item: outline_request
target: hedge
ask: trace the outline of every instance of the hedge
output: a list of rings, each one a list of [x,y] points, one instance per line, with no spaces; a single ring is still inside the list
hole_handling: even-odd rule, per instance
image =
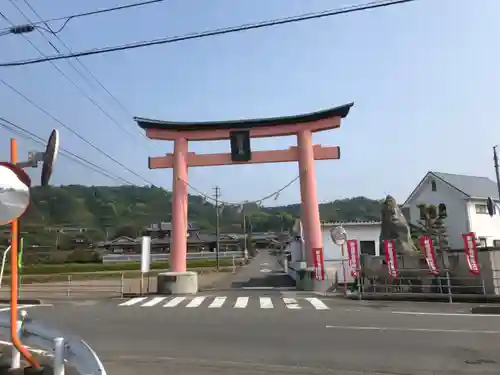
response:
[[[109,272],[132,271],[138,271],[140,268],[140,262],[121,262],[108,264],[96,263],[78,263],[56,264],[45,264],[31,265],[22,267],[21,272],[22,275],[33,275],[81,273]],[[187,260],[187,268],[201,268],[216,267],[216,261],[212,259],[201,259],[197,260]],[[163,262],[152,262],[150,269],[154,270],[165,269],[169,269],[169,264],[167,260]],[[230,266],[233,262],[230,260],[220,260],[218,264],[222,267]],[[5,272],[6,274],[10,274],[10,267],[6,267]]]

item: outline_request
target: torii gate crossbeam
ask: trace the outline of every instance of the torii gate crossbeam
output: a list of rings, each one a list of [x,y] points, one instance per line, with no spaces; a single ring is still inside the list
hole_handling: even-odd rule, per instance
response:
[[[298,162],[299,168],[303,227],[306,250],[306,258],[308,266],[314,266],[313,249],[323,249],[319,211],[316,191],[315,160],[340,159],[340,147],[324,147],[320,145],[313,145],[312,136],[314,132],[338,128],[342,118],[346,117],[353,103],[309,114],[279,118],[200,123],[170,122],[139,118],[134,119],[145,131],[149,139],[174,141],[174,152],[165,156],[149,157],[149,169],[172,168],[173,174],[172,223],[171,270],[175,273],[186,272],[188,188],[188,168],[193,167],[267,163]],[[255,138],[296,135],[298,144],[286,150],[253,151],[247,161],[235,161],[232,153],[205,154],[199,155],[188,150],[188,142],[193,141],[206,141],[230,139],[233,133],[243,131],[248,133],[249,138]]]

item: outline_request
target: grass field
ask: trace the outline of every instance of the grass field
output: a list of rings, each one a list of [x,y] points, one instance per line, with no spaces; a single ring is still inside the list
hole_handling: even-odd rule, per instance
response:
[[[34,265],[26,266],[21,269],[22,284],[64,281],[70,280],[89,280],[119,278],[136,278],[140,276],[140,262],[122,262],[124,263],[103,264],[87,263],[61,264],[57,264],[53,265],[47,264]],[[188,270],[192,270],[200,273],[216,272],[216,260],[209,260],[192,260],[187,262]],[[168,262],[151,262],[150,271],[144,276],[152,276],[169,268]],[[219,272],[228,272],[232,271],[232,260],[219,260]],[[8,283],[8,279],[10,279],[10,269],[6,269],[4,276],[4,283]],[[241,265],[238,262],[237,266]]]

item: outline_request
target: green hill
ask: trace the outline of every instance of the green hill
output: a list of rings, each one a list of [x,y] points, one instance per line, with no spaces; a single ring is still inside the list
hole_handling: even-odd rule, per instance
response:
[[[69,185],[58,187],[33,187],[31,204],[21,223],[21,228],[29,246],[34,244],[50,246],[54,244],[56,234],[47,229],[60,226],[89,229],[86,233],[81,235],[91,241],[104,239],[106,235],[111,238],[119,233],[140,234],[141,229],[153,223],[171,220],[171,193],[158,187],[122,186],[118,187]],[[320,205],[321,219],[325,221],[347,220],[378,220],[380,213],[380,201],[361,197],[357,197],[350,199],[344,199]],[[255,204],[248,204],[244,208],[248,218],[247,223],[255,231],[277,231],[291,228],[295,219],[300,213],[300,204],[268,208],[260,207]],[[216,218],[214,205],[199,196],[189,196],[188,218],[203,230],[214,231]],[[243,217],[239,207],[223,207],[221,215],[221,230],[227,232],[241,232]],[[60,246],[65,236],[57,239]]]

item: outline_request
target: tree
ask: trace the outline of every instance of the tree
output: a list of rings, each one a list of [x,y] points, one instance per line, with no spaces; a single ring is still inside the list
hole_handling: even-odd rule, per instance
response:
[[[411,225],[412,237],[426,236],[432,239],[434,246],[437,251],[443,251],[449,249],[449,244],[447,230],[445,223],[445,219],[447,218],[446,206],[442,203],[437,207],[434,205],[421,204],[417,206],[420,211],[420,220],[418,221],[416,226]]]

